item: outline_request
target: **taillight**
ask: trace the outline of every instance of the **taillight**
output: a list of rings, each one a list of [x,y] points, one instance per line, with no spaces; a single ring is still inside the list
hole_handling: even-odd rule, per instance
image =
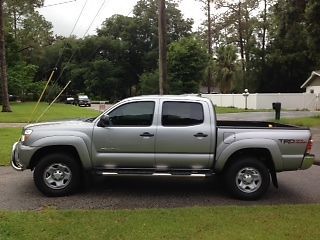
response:
[[[308,142],[306,152],[308,154],[310,154],[312,149],[313,144],[313,140],[311,138]]]

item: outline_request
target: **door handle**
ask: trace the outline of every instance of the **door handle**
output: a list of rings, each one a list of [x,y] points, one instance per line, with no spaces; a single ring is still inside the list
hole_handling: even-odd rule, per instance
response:
[[[148,132],[143,132],[145,133],[139,135],[142,137],[152,137],[155,135]]]
[[[206,137],[209,135],[202,133],[198,133],[192,136],[199,138],[202,137]]]

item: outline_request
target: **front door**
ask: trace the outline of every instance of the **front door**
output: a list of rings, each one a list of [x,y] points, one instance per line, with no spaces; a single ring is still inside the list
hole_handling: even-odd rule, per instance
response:
[[[94,167],[103,168],[109,169],[118,168],[153,168],[155,164],[155,160],[154,153],[156,128],[154,124],[155,101],[136,101],[122,104],[108,113],[110,121],[109,125],[105,127],[101,127],[95,126],[93,134],[92,153]]]

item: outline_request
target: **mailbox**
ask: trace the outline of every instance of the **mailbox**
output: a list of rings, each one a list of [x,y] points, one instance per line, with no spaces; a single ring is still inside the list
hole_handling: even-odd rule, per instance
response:
[[[276,120],[280,120],[281,106],[281,102],[275,102],[273,103],[272,104],[273,108],[275,111],[275,118]]]

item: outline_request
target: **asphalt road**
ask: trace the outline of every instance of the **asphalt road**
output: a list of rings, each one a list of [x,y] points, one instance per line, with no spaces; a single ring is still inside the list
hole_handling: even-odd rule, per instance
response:
[[[248,202],[233,199],[225,193],[223,185],[217,177],[205,179],[200,178],[194,179],[187,178],[129,177],[110,177],[97,179],[93,185],[87,190],[72,196],[57,198],[48,198],[39,193],[35,187],[32,180],[32,174],[29,170],[21,173],[15,171],[8,167],[4,167],[0,168],[0,187],[1,191],[0,200],[0,209],[11,210],[38,210],[48,207],[54,207],[58,209],[124,209],[147,208],[166,208],[200,206],[233,205],[261,205],[315,203],[320,203],[320,192],[319,185],[320,179],[320,166],[313,166],[310,170],[302,171],[280,173],[278,177],[280,188],[277,189],[272,186],[264,197],[258,201]]]

